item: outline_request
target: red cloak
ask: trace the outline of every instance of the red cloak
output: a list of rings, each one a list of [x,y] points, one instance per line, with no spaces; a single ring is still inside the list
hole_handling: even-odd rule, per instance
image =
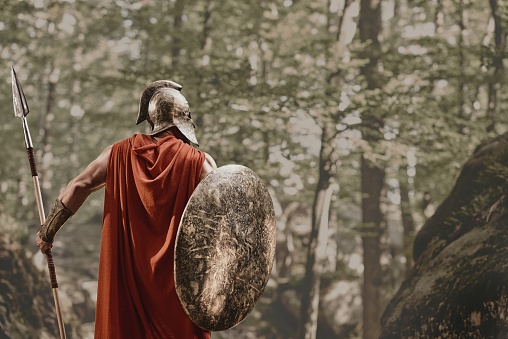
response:
[[[205,157],[204,153],[184,143],[173,136],[169,136],[154,143],[149,135],[137,134],[112,146],[107,173],[99,270],[95,331],[95,338],[114,339],[129,338],[175,338],[179,339],[196,338],[210,338],[210,333],[195,326],[183,310],[176,293],[174,283],[174,248],[178,226],[186,204],[199,181]]]

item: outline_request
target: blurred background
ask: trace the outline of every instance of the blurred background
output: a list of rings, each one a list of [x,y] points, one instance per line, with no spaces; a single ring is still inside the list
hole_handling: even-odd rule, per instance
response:
[[[482,140],[507,131],[507,88],[504,64],[508,14],[508,1],[436,0],[259,0],[177,0],[165,1],[143,0],[2,0],[0,18],[0,135],[0,337],[24,338],[55,337],[57,333],[45,261],[34,244],[38,218],[20,120],[13,116],[10,67],[15,68],[31,109],[27,119],[32,133],[46,212],[65,185],[113,142],[147,130],[145,125],[135,126],[139,96],[149,82],[167,78],[182,84],[196,123],[200,149],[212,155],[219,166],[236,163],[250,167],[264,180],[272,195],[278,222],[277,250],[272,277],[254,312],[236,328],[212,335],[216,338],[317,338],[378,338],[380,315],[412,267],[412,241],[417,231],[450,191],[463,163]],[[54,250],[64,321],[70,338],[92,338],[103,199],[103,191],[95,192],[57,236]]]

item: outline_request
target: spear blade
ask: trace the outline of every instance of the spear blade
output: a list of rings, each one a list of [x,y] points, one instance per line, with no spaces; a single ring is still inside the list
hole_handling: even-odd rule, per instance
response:
[[[22,88],[15,71],[13,67],[11,67],[12,89],[13,97],[14,113],[16,117],[22,118],[26,116],[29,112],[29,108]]]

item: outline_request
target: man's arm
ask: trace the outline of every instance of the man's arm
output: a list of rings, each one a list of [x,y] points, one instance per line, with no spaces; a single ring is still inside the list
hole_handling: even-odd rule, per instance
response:
[[[100,154],[98,158],[91,162],[85,169],[85,170],[72,180],[69,183],[65,189],[60,194],[58,198],[71,212],[75,214],[90,194],[105,186],[107,169],[112,146],[109,146]]]
[[[112,146],[108,146],[99,156],[99,157],[89,164],[82,173],[69,182],[67,186],[58,197],[39,233],[37,233],[36,240],[38,247],[44,252],[52,246],[53,238],[60,228],[81,206],[90,194],[99,189],[105,186],[107,169]]]
[[[209,154],[205,153],[205,159],[202,170],[200,180],[202,180],[211,172],[217,168],[217,166],[214,160]]]

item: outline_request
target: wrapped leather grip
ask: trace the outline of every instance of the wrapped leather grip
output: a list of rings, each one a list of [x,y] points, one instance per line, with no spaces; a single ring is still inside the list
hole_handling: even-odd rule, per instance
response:
[[[67,209],[59,199],[56,199],[55,203],[50,212],[46,220],[42,226],[40,233],[40,237],[43,241],[48,242],[52,242],[56,234],[61,227],[73,214],[69,209]]]
[[[32,176],[38,176],[36,165],[34,152],[33,147],[29,147],[31,148],[27,148],[27,152],[31,170]]]
[[[46,255],[51,284],[52,288],[58,288],[58,284],[57,280],[55,267],[52,255],[52,253],[51,249],[48,249],[45,253]]]

